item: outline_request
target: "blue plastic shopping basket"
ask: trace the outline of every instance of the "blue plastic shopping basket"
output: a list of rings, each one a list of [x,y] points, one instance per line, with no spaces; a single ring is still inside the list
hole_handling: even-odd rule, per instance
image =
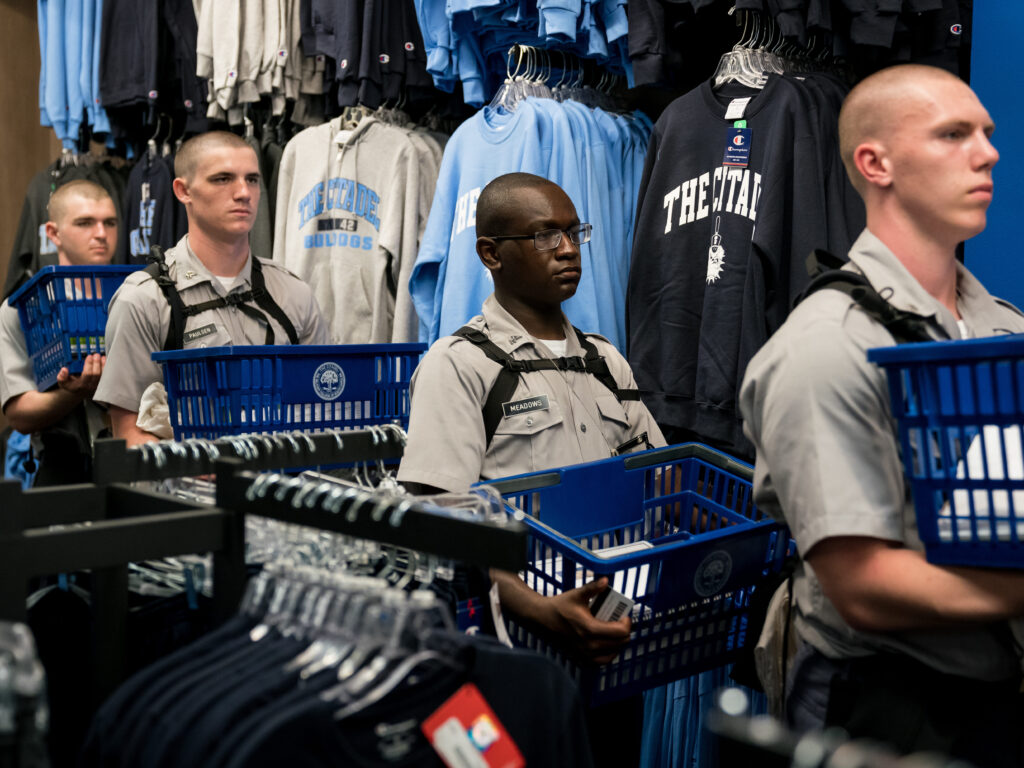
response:
[[[868,358],[887,371],[892,412],[898,422],[903,463],[912,487],[919,533],[931,563],[1024,568],[1024,460],[1022,456],[1021,426],[1024,421],[1024,334],[970,340],[920,343],[868,350]]]
[[[105,331],[108,305],[114,293],[128,275],[144,266],[104,265],[100,266],[49,266],[43,268],[9,297],[9,305],[17,309],[36,383],[41,392],[53,386],[62,367],[67,367],[71,373],[81,373],[85,357],[94,353],[105,353]]]
[[[705,446],[692,443],[491,482],[531,528],[525,582],[543,595],[558,594],[606,574],[611,585],[634,601],[632,637],[628,645],[612,663],[599,667],[578,663],[544,637],[512,622],[511,633],[515,643],[552,655],[566,666],[591,704],[605,703],[733,661],[748,643],[757,641],[746,632],[749,599],[759,581],[782,566],[790,542],[787,529],[758,512],[752,500],[751,466]]]
[[[233,346],[153,353],[152,358],[162,364],[175,439],[210,438],[245,433],[301,430],[352,429],[397,422],[406,429],[409,415],[409,380],[427,345],[411,343],[403,344],[288,346]]]

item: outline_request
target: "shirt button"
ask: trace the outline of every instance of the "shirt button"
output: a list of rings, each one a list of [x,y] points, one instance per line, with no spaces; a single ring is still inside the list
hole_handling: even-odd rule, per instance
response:
[[[580,428],[582,432],[586,433],[585,432],[587,431],[587,428],[585,424],[581,424]]]
[[[532,426],[533,424],[533,418],[529,416],[526,420],[526,425],[528,426]]]

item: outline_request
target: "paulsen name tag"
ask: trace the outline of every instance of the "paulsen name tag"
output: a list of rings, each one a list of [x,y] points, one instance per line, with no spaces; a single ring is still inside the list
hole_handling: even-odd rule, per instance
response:
[[[549,401],[547,395],[540,395],[524,399],[503,403],[502,406],[505,419],[514,415],[536,411],[549,410]]]
[[[217,328],[216,324],[210,323],[194,330],[185,333],[183,339],[184,343],[192,342],[210,335],[216,332]]]

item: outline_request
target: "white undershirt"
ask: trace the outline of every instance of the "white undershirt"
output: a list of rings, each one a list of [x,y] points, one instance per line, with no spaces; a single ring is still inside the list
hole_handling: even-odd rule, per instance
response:
[[[230,291],[236,279],[236,276],[232,276],[226,277],[214,275],[213,276],[223,287],[226,292]]]
[[[543,340],[534,338],[533,340],[538,344],[546,347],[556,357],[563,357],[566,355],[567,347],[567,339],[555,340],[543,339]]]
[[[969,329],[964,320],[960,319],[956,321],[957,323],[960,334],[961,339],[968,339],[972,337],[971,333]]]

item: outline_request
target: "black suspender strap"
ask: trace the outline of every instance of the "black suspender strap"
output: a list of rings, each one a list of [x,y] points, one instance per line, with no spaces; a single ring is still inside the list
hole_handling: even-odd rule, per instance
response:
[[[163,351],[182,349],[185,320],[185,307],[173,281],[169,276],[168,268],[165,260],[163,248],[157,245],[153,245],[148,256],[149,265],[144,270],[154,278],[165,297],[170,307],[170,321],[167,335],[164,342]]]
[[[485,400],[482,411],[485,433],[485,445],[489,446],[503,415],[502,404],[511,400],[519,381],[519,370],[514,370],[512,366],[516,361],[480,331],[464,325],[453,334],[466,339],[478,347],[488,358],[502,366],[500,371]]]
[[[164,343],[164,351],[182,349],[183,345],[185,323],[187,318],[208,310],[230,306],[234,306],[247,315],[263,323],[266,328],[265,345],[274,345],[276,336],[267,314],[273,317],[284,329],[291,344],[299,344],[299,338],[294,325],[266,289],[262,268],[258,258],[252,257],[251,290],[233,293],[226,296],[191,305],[184,304],[174,282],[170,277],[162,248],[153,245],[149,258],[150,263],[145,271],[153,276],[164,295],[171,309],[171,316],[167,336]],[[254,301],[263,311],[250,305]]]
[[[818,290],[831,289],[845,293],[865,311],[887,329],[897,344],[931,341],[933,337],[928,333],[929,321],[920,315],[898,309],[887,301],[860,272],[836,268],[832,265],[840,262],[826,251],[817,250],[812,252],[807,261],[808,272],[813,276],[811,281],[796,303],[801,301]],[[822,266],[831,266],[827,270]]]
[[[518,385],[520,373],[529,371],[554,370],[586,372],[594,376],[620,400],[640,400],[639,391],[635,389],[620,389],[609,369],[605,360],[598,352],[597,348],[579,329],[573,328],[585,353],[584,357],[569,357],[516,360],[495,344],[481,331],[464,325],[453,334],[469,341],[479,348],[488,358],[502,366],[482,408],[486,443],[488,447],[504,414],[502,405],[510,401]]]
[[[621,401],[640,401],[639,389],[621,389],[610,372],[606,360],[599,354],[595,345],[578,328],[573,328],[581,345],[585,352],[585,370],[593,375]]]
[[[254,254],[251,259],[252,263],[251,281],[253,287],[252,292],[254,300],[261,309],[276,320],[283,329],[288,337],[290,344],[297,346],[300,342],[295,327],[282,309],[267,290],[261,264],[258,258]],[[268,331],[271,323],[267,322]],[[244,312],[245,307],[240,307]],[[269,340],[268,344],[274,343]]]

